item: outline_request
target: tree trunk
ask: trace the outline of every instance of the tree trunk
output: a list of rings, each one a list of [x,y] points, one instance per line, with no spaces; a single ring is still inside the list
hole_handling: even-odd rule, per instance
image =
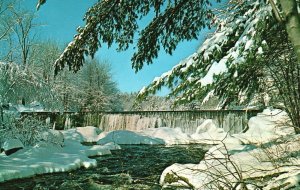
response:
[[[294,127],[295,131],[296,134],[300,134],[300,128],[298,127]]]
[[[280,1],[282,8],[285,26],[290,40],[292,42],[297,58],[299,64],[300,62],[300,16],[297,10],[297,4],[296,0],[280,0]]]
[[[282,8],[283,16],[283,22],[284,22],[289,39],[291,42],[295,51],[295,53],[297,57],[297,62],[300,66],[300,14],[298,13],[296,0],[280,0],[280,3]],[[295,132],[300,135],[300,115],[294,115],[293,122],[292,122],[294,126]]]

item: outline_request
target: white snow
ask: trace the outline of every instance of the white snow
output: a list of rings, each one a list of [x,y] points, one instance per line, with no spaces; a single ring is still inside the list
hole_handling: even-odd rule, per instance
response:
[[[64,135],[59,131],[50,129],[50,130],[43,132],[42,137],[43,135],[43,140],[47,142],[51,142],[56,144],[60,146],[63,146],[64,144]]]
[[[210,91],[202,101],[201,104],[202,105],[209,101],[214,95],[214,90]]]
[[[85,142],[97,142],[99,139],[99,135],[102,131],[98,128],[91,126],[87,126],[85,127],[77,127],[76,130],[78,133],[82,135],[84,143]]]
[[[298,189],[300,178],[300,160],[298,152],[300,151],[300,135],[295,135],[292,128],[286,124],[287,114],[280,110],[273,110],[267,109],[257,116],[250,119],[249,124],[249,130],[244,134],[235,134],[234,137],[226,137],[224,141],[218,145],[214,146],[205,154],[205,158],[198,164],[174,164],[164,170],[161,176],[160,183],[165,186],[193,186],[194,189],[218,189],[222,187],[226,189],[231,189],[235,184],[244,181],[249,189],[255,189],[255,185],[247,184],[247,179],[252,178],[260,178],[273,175],[276,176],[264,182],[262,181],[257,182],[257,185],[262,185],[264,190],[274,189],[288,189],[292,187]],[[213,122],[208,120],[197,129],[197,134],[208,133],[209,131],[216,132]],[[287,184],[285,188],[280,185]],[[298,156],[289,156],[293,154]],[[239,140],[243,141],[243,145]]]
[[[40,112],[45,111],[44,108],[41,103],[40,103],[36,101],[32,102],[30,104],[26,105],[25,106],[20,104],[16,105],[11,105],[16,108],[18,112]]]
[[[155,138],[162,139],[165,143],[166,144],[170,145],[175,144],[189,144],[193,142],[193,141],[190,136],[182,132],[183,131],[179,128],[159,127],[161,128],[150,128],[142,131],[142,134],[144,134]]]
[[[125,120],[129,124],[128,130],[115,130],[108,132],[104,132],[99,135],[95,134],[94,139],[99,139],[98,143],[101,144],[110,142],[114,142],[118,144],[166,144],[170,145],[179,144],[201,143],[210,144],[219,144],[223,139],[227,142],[240,144],[241,142],[238,138],[234,138],[222,129],[215,125],[212,120],[207,120],[202,123],[194,133],[188,134],[184,133],[180,128],[176,128],[162,127],[155,128],[155,126],[163,126],[158,123],[162,123],[159,119],[155,118],[153,125],[148,125],[150,119],[142,120],[138,116],[139,122],[130,122],[126,118]],[[107,123],[114,123],[109,129],[116,129],[117,120],[113,120]],[[150,127],[140,127],[146,125]],[[140,126],[138,127],[130,127],[132,126]]]
[[[98,128],[91,126],[88,126],[84,127],[79,127],[67,130],[62,132],[64,135],[66,140],[67,139],[74,140],[80,142],[96,142],[100,139],[102,134],[101,133],[102,131]]]
[[[209,85],[207,84],[212,84],[213,82],[213,77],[214,75],[218,75],[227,71],[227,68],[226,63],[228,59],[228,57],[224,57],[224,58],[219,61],[221,62],[214,62],[205,76],[206,77],[201,78],[200,81],[201,85],[204,86]]]
[[[146,87],[144,85],[141,90],[140,90],[138,94],[144,94],[146,91]]]
[[[195,138],[185,133],[179,128],[160,127],[158,128],[150,128],[138,131],[118,130],[113,131],[109,132],[105,132],[99,135],[99,139],[98,144],[112,143],[123,144],[150,144],[148,145],[158,144],[173,145],[180,144],[203,143],[214,144],[218,144],[214,138],[219,138],[219,139],[223,138],[226,133],[219,133],[212,130],[221,130],[219,128],[211,129],[212,136],[208,137],[204,135],[195,136]]]
[[[112,131],[108,133],[104,134],[104,136],[98,140],[97,144],[115,143],[118,144],[164,144],[164,141],[160,139],[151,137],[149,136],[143,135],[137,132],[130,131],[124,130],[115,130],[117,131]]]
[[[76,128],[72,128],[74,129],[65,130],[67,131],[62,131],[63,134],[65,139],[67,140],[71,140],[80,142],[84,142],[84,137],[78,132]]]
[[[205,120],[197,129],[195,133],[191,135],[191,136],[194,141],[194,142],[206,144],[220,144],[222,140],[223,141],[224,141],[232,143],[240,144],[240,141],[237,139],[232,138],[232,137],[221,128],[217,127],[213,120],[209,119],[207,120]]]
[[[232,143],[236,143],[241,144],[240,140],[233,138],[221,128],[217,127],[212,120],[205,120],[197,129],[194,134],[190,135],[185,133],[179,128],[160,127],[156,128],[150,128],[137,131],[119,130],[101,133],[98,137],[99,139],[98,144],[103,144],[111,142],[119,144],[164,144],[168,145],[185,144],[197,143],[200,144],[204,143],[205,144],[220,144],[222,140]]]
[[[240,134],[237,134],[233,135],[233,136],[239,139],[244,143],[246,144],[253,143],[263,143],[268,142],[281,136],[284,136],[290,134],[294,134],[294,130],[293,129],[287,121],[288,119],[287,113],[277,109],[274,110],[266,109],[261,113],[256,116],[258,117],[254,117],[250,118],[249,123],[248,121],[249,130],[244,133]]]
[[[263,48],[261,47],[259,47],[257,53],[259,54],[263,54]]]
[[[245,51],[249,49],[250,49],[253,44],[253,40],[248,40],[245,45],[245,50],[244,48]]]
[[[97,156],[111,154],[110,150],[117,149],[121,148],[116,144],[111,143],[102,145],[87,146],[83,146],[80,142],[82,142],[84,138],[81,134],[77,132],[77,129],[72,129],[67,131],[63,132],[65,139],[63,148],[62,147],[44,142],[39,143],[33,147],[26,147],[9,156],[7,156],[3,153],[0,154],[0,182],[12,179],[28,177],[37,174],[59,172],[65,172],[71,170],[77,169],[81,167],[89,168],[97,165],[96,160],[87,157],[93,156]],[[88,135],[84,137],[89,140],[91,138],[86,138],[89,134],[93,138],[91,127],[88,127],[88,132],[84,133],[81,129],[82,134]]]
[[[5,151],[16,148],[23,148],[24,146],[22,142],[18,139],[9,139],[4,142],[2,147],[4,151]]]

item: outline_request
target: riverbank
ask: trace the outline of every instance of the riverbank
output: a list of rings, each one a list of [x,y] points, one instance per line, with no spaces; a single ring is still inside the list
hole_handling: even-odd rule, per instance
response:
[[[226,138],[217,145],[212,147],[205,155],[204,159],[198,164],[175,164],[167,168],[163,173],[159,182],[165,187],[185,187],[193,189],[199,189],[203,190],[214,189],[239,189],[248,190],[262,189],[266,190],[289,189],[300,189],[300,135],[294,134],[294,131],[287,121],[287,114],[279,110],[266,110],[256,117],[251,118],[249,122],[249,129],[246,133],[233,135],[233,138],[238,139],[241,143],[234,143],[226,141]]]

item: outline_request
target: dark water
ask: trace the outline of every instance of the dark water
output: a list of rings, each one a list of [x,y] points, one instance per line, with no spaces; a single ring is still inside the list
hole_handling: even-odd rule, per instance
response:
[[[97,168],[85,169],[84,168],[68,172],[62,173],[45,174],[23,179],[9,181],[4,183],[0,183],[0,190],[28,189],[41,190],[55,189],[64,190],[72,189],[87,190],[112,190],[116,189],[123,190],[135,190],[150,189],[157,190],[161,189],[159,182],[160,176],[164,169],[174,163],[179,163],[183,164],[188,163],[199,163],[208,147],[197,145],[181,145],[168,147],[162,146],[138,145],[124,145],[121,150],[112,151],[112,155],[96,157],[98,164]]]

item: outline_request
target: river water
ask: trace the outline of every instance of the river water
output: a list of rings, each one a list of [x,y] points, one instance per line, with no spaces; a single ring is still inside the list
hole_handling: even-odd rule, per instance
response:
[[[181,145],[171,146],[131,145],[121,145],[122,149],[112,151],[112,155],[94,157],[98,163],[97,167],[89,169],[80,169],[68,172],[47,174],[39,175],[29,178],[8,181],[4,183],[0,183],[0,190],[7,190],[22,189],[47,190],[49,189],[70,190],[76,189],[81,190],[113,190],[117,189],[122,190],[144,190],[142,189],[160,190],[159,179],[161,174],[165,168],[175,163],[179,163],[183,164],[188,163],[199,163],[208,148],[207,146],[197,145]]]

